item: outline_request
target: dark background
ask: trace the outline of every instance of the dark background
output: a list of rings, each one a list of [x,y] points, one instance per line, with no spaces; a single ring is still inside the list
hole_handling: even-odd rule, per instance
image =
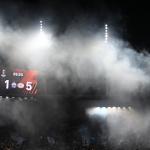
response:
[[[0,2],[0,13],[1,17],[5,20],[5,22],[13,27],[27,27],[36,24],[40,19],[44,20],[47,26],[51,25],[55,26],[56,32],[58,35],[64,32],[70,24],[75,23],[80,21],[95,25],[96,27],[100,27],[106,23],[109,23],[122,38],[130,42],[133,47],[140,51],[150,48],[149,36],[150,32],[150,21],[149,23],[150,15],[149,4],[143,1],[136,1],[136,3],[132,2],[122,1],[119,2],[115,1],[110,2],[105,0],[34,0],[6,0]]]

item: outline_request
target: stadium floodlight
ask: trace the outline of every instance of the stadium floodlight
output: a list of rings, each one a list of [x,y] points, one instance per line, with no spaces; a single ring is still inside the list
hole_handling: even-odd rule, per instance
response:
[[[40,32],[39,32],[35,34],[30,37],[27,44],[29,48],[30,49],[35,50],[33,49],[37,50],[40,50],[49,48],[51,46],[52,42],[51,34],[45,33],[43,30],[43,21],[40,21]]]
[[[40,21],[40,32],[43,32],[43,21]]]
[[[88,109],[87,113],[90,115],[94,115],[104,117],[106,117],[108,113],[108,111],[106,107],[94,107],[96,108]]]
[[[33,43],[35,47],[40,48],[40,49],[43,48],[48,48],[50,44],[50,40],[49,42],[48,37],[44,32],[40,32],[35,38]]]
[[[102,107],[99,112],[99,115],[102,117],[106,117],[108,113],[108,109],[106,107]]]
[[[90,116],[99,116],[103,118],[107,118],[105,117],[110,116],[118,115],[122,114],[122,112],[128,113],[126,112],[131,112],[132,109],[133,111],[132,107],[128,106],[130,107],[121,107],[123,108],[119,107],[96,107],[87,109],[87,114]]]
[[[105,43],[109,42],[108,41],[108,26],[109,25],[105,24]]]

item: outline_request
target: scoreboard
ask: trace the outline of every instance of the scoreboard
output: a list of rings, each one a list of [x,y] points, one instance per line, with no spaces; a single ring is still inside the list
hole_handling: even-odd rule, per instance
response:
[[[14,97],[21,96],[33,96],[37,95],[38,91],[38,82],[37,78],[38,76],[38,72],[34,70],[28,70],[16,69],[0,68],[0,96],[10,96]]]

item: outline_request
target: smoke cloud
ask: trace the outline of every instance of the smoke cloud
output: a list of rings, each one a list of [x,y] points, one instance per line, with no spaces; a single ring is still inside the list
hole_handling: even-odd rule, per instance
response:
[[[119,148],[126,147],[126,149],[132,149],[136,147],[141,148],[146,147],[147,149],[150,145],[149,140],[150,120],[149,114],[149,110],[145,110],[141,111],[140,110],[132,109],[129,110],[124,108],[110,108],[112,109],[107,108],[108,114],[105,113],[107,112],[101,112],[101,114],[98,114],[98,110],[95,109],[95,113],[97,110],[97,115],[96,113],[93,117],[94,110],[92,113],[92,110],[91,110],[87,112],[91,117],[92,121],[94,119],[99,120],[99,123],[104,124],[103,131],[104,137],[107,137],[108,141],[108,144],[110,144],[112,148],[117,149],[115,148]]]
[[[135,104],[137,100],[132,98],[140,93],[145,94],[145,89],[149,88],[150,78],[149,74],[150,70],[150,58],[149,54],[138,53],[131,47],[129,43],[123,41],[113,36],[109,38],[108,43],[104,43],[104,32],[98,29],[97,33],[87,32],[83,28],[79,29],[69,28],[66,32],[56,37],[54,32],[48,33],[45,32],[49,41],[46,46],[41,48],[42,40],[34,41],[38,36],[38,32],[33,29],[29,31],[21,29],[14,29],[9,26],[4,26],[1,22],[0,27],[0,50],[1,66],[5,62],[9,67],[20,66],[32,69],[33,68],[38,70],[43,73],[41,76],[49,81],[47,90],[50,95],[53,92],[57,93],[58,88],[58,84],[66,88],[66,91],[72,88],[78,90],[80,94],[84,93],[91,87],[100,91],[104,89],[106,92],[106,97],[113,100],[120,101],[130,101]],[[25,128],[30,131],[36,132],[39,128],[43,128],[47,121],[54,126],[63,120],[67,115],[65,111],[65,107],[60,105],[62,104],[60,99],[56,97],[52,97],[47,101],[43,102],[42,106],[34,107],[27,105],[23,105],[17,102],[13,104],[6,104],[0,105],[1,108],[0,115],[15,121],[20,127]],[[120,116],[108,118],[107,122],[110,133],[110,137],[116,137],[113,139],[117,139],[121,137],[126,138],[130,135],[131,131],[137,136],[148,132],[150,123],[149,112],[145,114],[139,112],[135,112],[131,114],[126,113]],[[59,116],[63,118],[53,119]],[[49,108],[44,106],[52,106]],[[3,120],[0,124],[3,124]]]
[[[107,44],[104,43],[103,32],[101,31],[95,34],[86,34],[80,28],[80,31],[70,29],[60,36],[54,38],[50,32],[50,34],[46,33],[48,42],[46,47],[40,47],[43,41],[42,39],[38,39],[38,32],[32,31],[14,30],[9,27],[5,27],[1,25],[0,30],[1,37],[0,42],[1,56],[5,58],[9,65],[15,64],[20,64],[25,65],[29,68],[34,68],[39,70],[45,72],[47,76],[54,76],[58,80],[63,82],[70,78],[73,85],[82,86],[86,88],[90,86],[102,87],[101,85],[105,84],[106,87],[110,96],[111,97],[115,97],[115,99],[122,99],[126,94],[126,100],[129,97],[139,89],[139,87],[143,87],[149,85],[149,56],[145,56],[142,54],[140,54],[134,50],[126,43],[114,37],[110,38]]]

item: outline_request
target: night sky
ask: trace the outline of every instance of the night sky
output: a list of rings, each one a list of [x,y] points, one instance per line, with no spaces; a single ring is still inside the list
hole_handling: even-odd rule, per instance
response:
[[[148,7],[148,3],[143,2],[129,3],[125,1],[120,1],[119,3],[114,1],[110,2],[103,0],[104,1],[96,0],[35,0],[37,1],[31,0],[8,0],[0,2],[0,13],[1,17],[6,21],[4,22],[12,26],[27,27],[35,24],[41,19],[43,19],[47,25],[51,25],[55,26],[57,33],[63,33],[71,23],[82,21],[85,21],[90,24],[96,24],[97,27],[101,27],[106,22],[113,26],[115,30],[121,37],[130,42],[132,46],[141,51],[141,50],[145,49],[149,50],[150,46],[149,38],[150,31],[149,24],[150,26],[149,17],[150,12]]]

